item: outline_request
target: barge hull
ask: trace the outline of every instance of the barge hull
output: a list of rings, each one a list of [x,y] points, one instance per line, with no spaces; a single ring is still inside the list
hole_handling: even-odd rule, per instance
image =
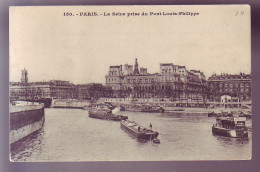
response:
[[[227,137],[238,138],[248,138],[248,132],[245,132],[244,134],[244,130],[235,130],[220,128],[212,127],[212,132],[213,134]]]
[[[139,133],[133,130],[121,123],[121,128],[127,132],[128,133],[134,136],[135,138],[143,140],[152,140],[156,138],[158,138],[156,137],[160,134],[158,132],[154,133]]]
[[[89,117],[99,119],[109,120],[118,121],[125,120],[129,118],[125,116],[119,116],[105,115],[107,116],[102,115],[92,114],[90,112]]]
[[[89,117],[99,119],[110,120],[117,121],[121,121],[121,119],[117,118],[107,117],[95,115],[90,114]]]

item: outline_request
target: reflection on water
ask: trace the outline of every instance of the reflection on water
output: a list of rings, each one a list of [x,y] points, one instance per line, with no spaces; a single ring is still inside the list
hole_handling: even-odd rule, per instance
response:
[[[144,127],[148,127],[151,122],[154,130],[159,132],[160,145],[150,142],[140,142],[120,128],[120,123],[115,121],[108,121],[90,118],[88,116],[88,112],[78,109],[45,109],[45,123],[43,128],[29,136],[15,143],[11,147],[11,159],[14,161],[103,161],[117,161],[124,160],[128,161],[151,160],[224,160],[247,159],[251,158],[252,144],[251,132],[248,139],[238,139],[219,136],[214,136],[211,131],[212,124],[215,124],[215,118],[209,118],[204,114],[166,113],[119,112],[124,115],[128,115],[129,119],[135,121]],[[252,124],[250,119],[247,123]]]

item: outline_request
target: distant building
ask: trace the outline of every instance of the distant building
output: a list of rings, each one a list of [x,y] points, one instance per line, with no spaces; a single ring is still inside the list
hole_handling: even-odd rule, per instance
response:
[[[134,70],[134,74],[137,75],[139,74],[139,71],[137,59],[135,59],[135,65]]]
[[[216,101],[220,102],[222,94],[223,95],[229,95],[232,97],[236,97],[241,100],[243,101],[247,101],[251,100],[251,76],[252,75],[248,74],[241,73],[236,75],[224,74],[218,75],[214,74],[208,79],[209,95],[209,96],[212,101]]]
[[[227,95],[222,95],[221,98],[221,103],[223,104],[231,102],[232,99],[231,96]]]
[[[76,98],[76,94],[75,92],[76,90],[74,85],[69,83],[68,81],[52,80],[53,81],[45,82],[33,82],[27,83],[27,85],[21,84],[23,83],[11,82],[10,85],[10,97],[16,99],[24,100],[33,99],[49,98],[60,99],[71,99]]]
[[[206,78],[203,72],[202,72],[198,70],[190,70],[190,72],[198,76],[200,79],[205,81],[206,79]]]
[[[124,67],[124,72],[123,70],[124,75],[133,75],[134,71],[133,70],[133,66],[131,65],[125,64]]]
[[[78,99],[96,100],[102,97],[111,97],[112,93],[111,94],[112,89],[110,87],[104,86],[101,84],[96,83],[93,83],[89,84],[82,84],[76,85],[77,91],[77,99]]]
[[[39,99],[43,98],[64,99],[83,99],[96,100],[101,97],[114,98],[125,98],[129,97],[136,98],[150,98],[169,99],[173,101],[182,101],[186,102],[195,101],[202,101],[206,102],[208,100],[219,102],[221,102],[221,96],[226,95],[232,97],[232,103],[236,102],[251,101],[251,75],[242,73],[235,75],[223,74],[219,75],[213,74],[207,81],[203,72],[196,70],[187,70],[185,66],[174,65],[173,63],[161,63],[159,73],[149,74],[147,68],[140,67],[139,70],[137,58],[134,67],[125,63],[124,68],[122,65],[110,66],[107,75],[105,76],[106,82],[105,86],[97,83],[87,84],[80,84],[76,85],[69,82],[70,81],[53,80],[46,82],[28,82],[28,73],[26,69],[22,70],[21,75],[21,82],[10,82],[10,99]]]
[[[28,83],[28,73],[26,69],[24,68],[21,72],[22,77],[21,78],[21,83],[25,83],[24,84]]]
[[[147,75],[148,73],[147,72],[147,68],[140,68],[140,74],[143,75]]]
[[[101,84],[91,83],[93,84],[83,84],[75,85],[69,82],[70,81],[53,80],[46,82],[28,82],[28,74],[26,69],[22,70],[21,81],[24,81],[22,82],[10,82],[10,99],[13,100],[32,100],[45,98],[62,99],[89,99],[93,100],[97,99],[101,97],[111,97],[112,95],[111,88],[108,86],[104,86]]]
[[[160,73],[149,74],[146,68],[141,67],[139,72],[137,59],[136,58],[134,68],[134,72],[132,72],[132,66],[128,65],[124,65],[124,69],[122,69],[122,65],[118,66],[110,66],[108,73],[105,77],[106,77],[106,85],[111,87],[113,91],[113,97],[123,97],[146,98],[169,98],[173,100],[204,100],[207,98],[206,89],[206,80],[204,75],[201,71],[196,71],[195,74],[187,70],[186,70],[185,66],[181,66],[175,65],[171,63],[160,63]]]

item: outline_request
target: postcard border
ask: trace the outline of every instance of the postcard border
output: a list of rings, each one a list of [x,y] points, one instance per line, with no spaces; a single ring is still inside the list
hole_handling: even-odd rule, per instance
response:
[[[198,1],[184,0],[180,2],[176,0],[172,1],[168,0],[161,1],[153,0],[148,2],[144,0],[140,1],[129,1],[123,2],[119,0],[99,1],[90,0],[88,1],[78,1],[68,0],[65,2],[60,0],[54,2],[50,0],[39,0],[34,2],[25,0],[5,1],[0,8],[1,15],[3,19],[0,24],[1,28],[0,32],[1,42],[0,50],[1,54],[0,71],[0,84],[0,108],[1,112],[0,121],[0,171],[127,171],[161,171],[168,172],[191,171],[208,171],[208,170],[217,172],[222,171],[255,171],[260,168],[259,159],[259,146],[260,138],[256,131],[260,131],[260,127],[258,124],[260,121],[260,116],[256,114],[260,113],[260,107],[256,105],[260,100],[258,89],[260,86],[260,77],[259,79],[260,70],[258,66],[260,62],[259,58],[260,54],[260,50],[258,46],[260,42],[259,34],[260,26],[260,2],[254,2],[247,0],[242,1],[234,0],[224,2],[219,0],[205,1]],[[46,5],[189,5],[221,4],[225,5],[230,4],[249,4],[251,7],[251,20],[252,24],[251,28],[252,32],[252,81],[252,110],[254,115],[253,120],[253,151],[252,160],[244,161],[165,161],[143,162],[73,162],[39,163],[17,163],[9,162],[9,145],[8,141],[9,135],[9,128],[8,124],[9,118],[9,104],[7,100],[9,100],[9,66],[9,20],[8,15],[9,6]]]

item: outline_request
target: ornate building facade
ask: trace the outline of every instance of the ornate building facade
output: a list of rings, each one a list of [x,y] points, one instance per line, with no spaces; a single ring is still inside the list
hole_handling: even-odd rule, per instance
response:
[[[187,70],[185,66],[181,66],[170,63],[161,63],[159,73],[148,74],[147,68],[139,67],[138,66],[137,58],[134,66],[129,64],[114,66],[110,66],[108,73],[105,77],[106,79],[106,85],[94,83],[90,84],[73,84],[68,81],[53,80],[46,82],[28,82],[28,74],[26,69],[22,70],[21,82],[10,82],[10,99],[18,99],[22,100],[47,98],[60,99],[81,99],[96,100],[101,97],[112,98],[150,98],[169,99],[173,101],[209,101],[220,102],[221,96],[228,95],[242,101],[251,101],[251,75],[244,74],[234,75],[223,74],[219,75],[214,74],[207,80],[203,73],[198,70]]]
[[[158,73],[150,74],[147,72],[147,68],[143,68],[141,67],[139,71],[137,59],[136,59],[134,67],[134,71],[132,65],[125,64],[123,70],[122,65],[118,66],[110,66],[108,74],[106,76],[106,85],[111,87],[113,91],[113,97],[122,97],[145,98],[169,98],[173,100],[194,100],[203,101],[207,99],[206,88],[206,79],[203,73],[199,71],[194,70],[188,71],[185,66],[181,66],[175,65],[171,63],[164,63],[160,64],[160,72]]]
[[[222,74],[220,75],[213,74],[208,80],[209,92],[210,100],[215,101],[220,101],[221,96],[224,95],[228,95],[232,97],[236,97],[240,99],[242,101],[247,101],[251,100],[251,75],[249,74],[240,73],[239,75]]]
[[[77,90],[76,91],[77,95],[77,99],[82,100],[96,100],[102,97],[111,97],[112,95],[112,89],[110,87],[102,85],[103,84],[96,83],[92,83],[90,84],[82,84],[76,85]]]

